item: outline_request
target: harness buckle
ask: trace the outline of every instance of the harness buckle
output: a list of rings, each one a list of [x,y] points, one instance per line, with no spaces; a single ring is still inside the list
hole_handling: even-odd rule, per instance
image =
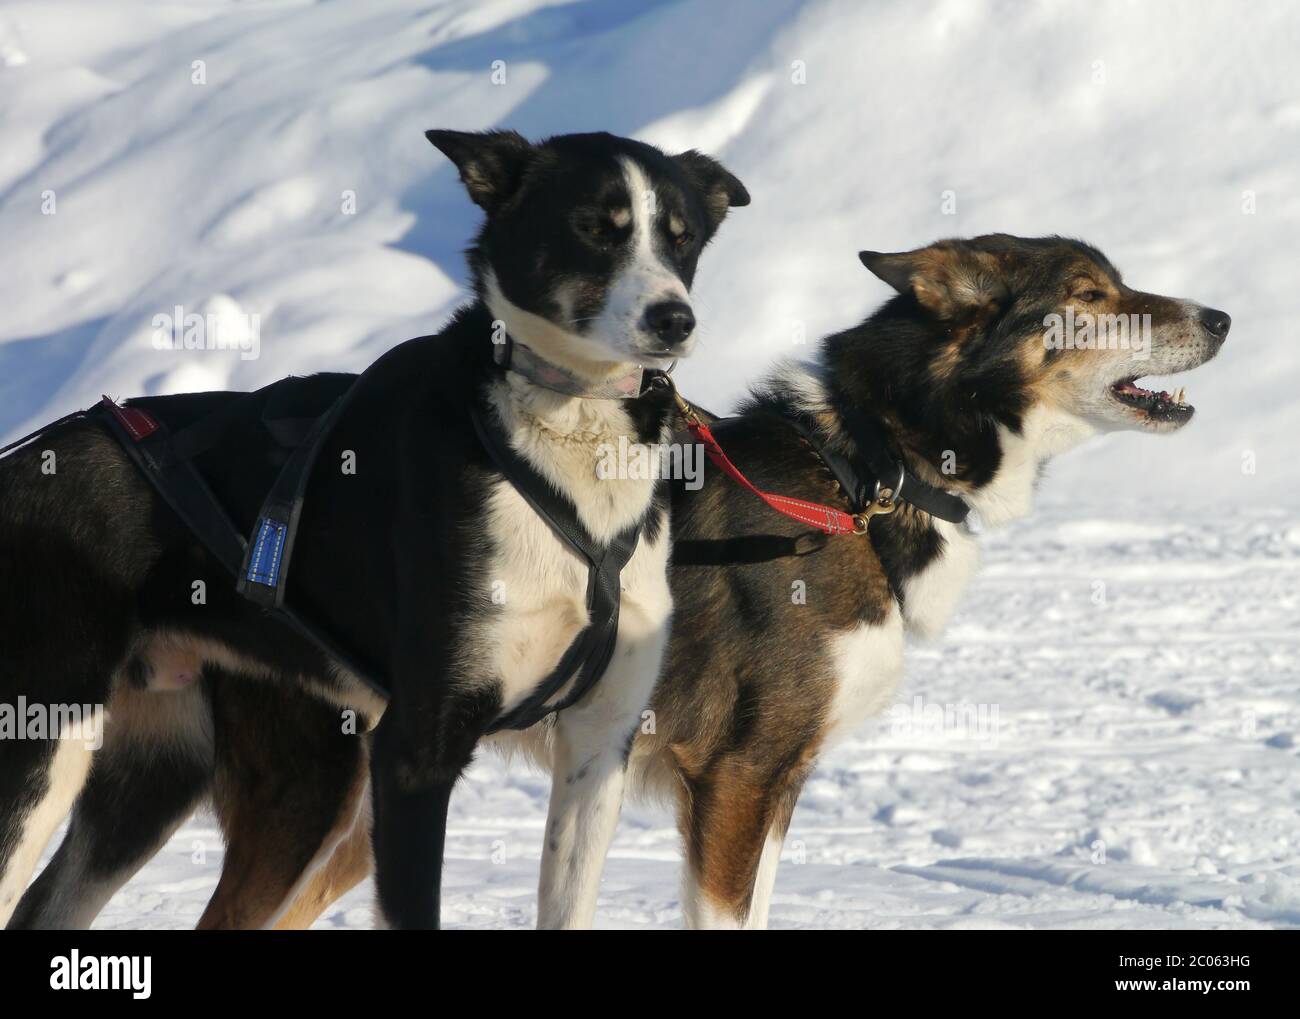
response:
[[[876,482],[872,500],[862,511],[853,517],[855,524],[854,534],[866,534],[871,517],[893,513],[897,507],[905,479],[905,470],[900,463],[898,479],[892,488],[882,486],[880,481]]]

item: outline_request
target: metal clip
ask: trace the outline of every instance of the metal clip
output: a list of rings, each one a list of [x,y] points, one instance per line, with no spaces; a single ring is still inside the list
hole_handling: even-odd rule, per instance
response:
[[[871,503],[867,505],[863,511],[854,516],[855,534],[866,534],[871,517],[882,515],[887,515],[895,511],[903,486],[905,478],[905,469],[900,464],[898,480],[892,488],[882,488],[881,483],[877,480]]]
[[[673,386],[673,394],[678,411],[689,425],[699,425],[702,423],[698,415],[694,409],[680,394]]]

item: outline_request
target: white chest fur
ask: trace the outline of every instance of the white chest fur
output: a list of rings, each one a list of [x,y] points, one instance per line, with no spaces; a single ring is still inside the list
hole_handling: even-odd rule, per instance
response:
[[[934,639],[939,636],[955,609],[967,585],[979,566],[980,552],[977,540],[962,528],[946,521],[935,519],[933,524],[943,540],[943,550],[933,561],[903,584],[903,614],[908,632],[923,639]]]
[[[897,609],[893,607],[884,622],[859,625],[853,629],[835,634],[829,638],[829,650],[835,684],[835,689],[826,720],[825,740],[829,743],[850,734],[863,720],[882,711],[893,697],[902,674],[904,638],[903,620]]]
[[[499,683],[503,711],[511,709],[534,690],[589,620],[586,606],[587,564],[541,519],[509,482],[497,483],[486,507],[486,525],[494,548],[482,581],[495,607],[491,623],[476,643],[485,657],[472,672],[486,671],[484,679]],[[604,543],[644,516],[653,496],[654,479],[597,477],[597,467],[603,444],[617,445],[620,435],[635,439],[629,417],[617,401],[580,400],[522,387],[517,381],[500,385],[493,398],[513,445],[541,475],[565,493],[577,508],[580,521],[593,537]],[[669,543],[666,522],[653,542],[644,533],[621,578],[620,640],[662,630],[672,608],[666,574]]]

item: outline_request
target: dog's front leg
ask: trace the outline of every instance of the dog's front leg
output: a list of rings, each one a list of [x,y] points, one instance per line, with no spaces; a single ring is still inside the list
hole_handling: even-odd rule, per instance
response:
[[[560,713],[555,725],[551,795],[542,856],[539,896],[538,928],[546,929],[589,928],[593,922],[602,869],[621,809],[628,755],[658,674],[666,637],[666,620],[657,629],[630,640],[623,626],[607,673],[582,702]]]
[[[399,929],[438,929],[440,922],[440,891],[447,813],[452,788],[471,758],[480,729],[460,731],[455,737],[447,737],[449,726],[436,724],[437,710],[414,710],[393,700],[375,732],[371,761],[373,824],[372,834],[377,895],[376,925]]]

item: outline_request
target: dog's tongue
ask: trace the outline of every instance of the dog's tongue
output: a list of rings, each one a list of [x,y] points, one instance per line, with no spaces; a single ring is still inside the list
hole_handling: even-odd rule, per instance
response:
[[[1157,395],[1167,400],[1171,399],[1170,395],[1166,392],[1162,391],[1157,394],[1136,385],[1134,381],[1130,380],[1126,380],[1118,387],[1120,391],[1135,395]]]

